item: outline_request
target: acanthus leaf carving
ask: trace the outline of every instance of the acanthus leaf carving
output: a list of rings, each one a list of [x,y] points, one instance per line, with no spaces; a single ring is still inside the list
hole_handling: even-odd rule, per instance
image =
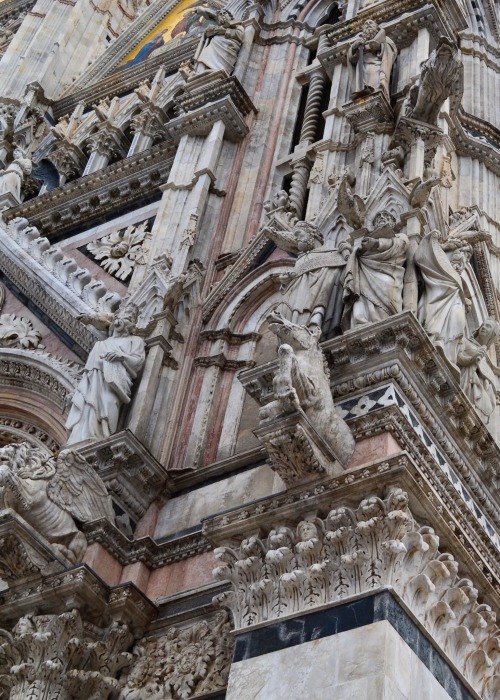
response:
[[[104,629],[94,628],[90,637],[77,610],[73,610],[59,615],[43,615],[27,614],[20,618],[11,632],[0,630],[0,683],[10,694],[11,700],[69,700],[74,697],[85,697],[94,700],[106,700],[111,692],[119,690],[119,682],[115,677],[119,671],[132,663],[132,655],[126,651],[132,643],[132,637],[126,625],[116,622]]]
[[[384,500],[374,495],[363,499],[356,509],[346,506],[336,506],[324,517],[311,512],[296,524],[277,524],[263,536],[252,536],[242,540],[238,547],[218,547],[214,553],[223,565],[214,570],[215,579],[231,582],[232,590],[218,595],[214,601],[231,611],[236,630],[292,614],[303,613],[314,608],[386,586],[391,586],[479,694],[487,700],[494,700],[500,677],[500,661],[497,650],[499,631],[491,606],[478,602],[478,592],[471,581],[461,576],[459,563],[451,554],[441,551],[439,537],[430,526],[421,527],[415,520],[408,505],[408,495],[400,488],[392,487]]]

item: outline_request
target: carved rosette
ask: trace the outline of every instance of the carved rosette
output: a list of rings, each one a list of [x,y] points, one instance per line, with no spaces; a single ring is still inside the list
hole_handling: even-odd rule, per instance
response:
[[[243,628],[292,614],[299,614],[319,606],[388,586],[393,588],[470,683],[485,700],[494,700],[500,687],[499,629],[495,622],[495,614],[488,605],[478,603],[478,592],[471,581],[459,575],[459,565],[452,555],[439,550],[439,538],[430,527],[419,527],[409,510],[407,493],[395,487],[384,500],[374,496],[364,499],[356,510],[348,507],[336,507],[324,518],[310,514],[295,526],[277,525],[264,537],[252,536],[244,540],[238,548],[220,547],[214,553],[225,564],[214,571],[215,579],[231,582],[233,590],[219,595],[215,601],[231,610],[236,628]]]
[[[70,700],[77,697],[95,700],[106,700],[111,692],[119,690],[119,683],[116,677],[120,670],[130,665],[133,656],[125,650],[131,645],[133,639],[126,626],[116,622],[101,631],[92,626],[92,638],[88,633],[77,610],[57,615],[27,615],[19,619],[12,632],[0,630],[0,684],[9,694],[10,700]]]
[[[227,613],[221,611],[210,625],[207,621],[202,621],[186,628],[171,627],[165,635],[159,638],[148,638],[141,641],[134,651],[138,659],[130,671],[124,687],[119,696],[119,700],[185,700],[192,697],[211,693],[226,687],[233,648],[233,640],[230,634],[231,628]]]

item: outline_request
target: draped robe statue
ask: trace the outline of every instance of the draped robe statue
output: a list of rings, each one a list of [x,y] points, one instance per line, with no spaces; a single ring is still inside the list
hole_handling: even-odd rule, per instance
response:
[[[141,370],[145,360],[144,340],[132,334],[137,318],[137,309],[116,313],[110,327],[110,334],[107,339],[96,342],[88,357],[82,378],[76,389],[66,424],[66,428],[70,431],[68,445],[86,440],[97,440],[109,437],[117,430],[120,409],[122,405],[129,403],[131,391],[132,382]],[[93,322],[91,318],[85,317],[84,321]]]
[[[199,74],[212,70],[225,70],[229,76],[235,65],[244,37],[244,27],[238,20],[234,20],[230,12],[222,9],[215,13],[209,8],[200,7],[195,9],[197,13],[212,19],[216,19],[218,26],[211,25],[205,30],[202,48],[195,60],[195,72]]]
[[[414,259],[424,282],[424,288],[418,303],[418,317],[435,346],[441,350],[450,362],[457,366],[458,351],[467,327],[466,312],[471,303],[467,297],[462,274],[473,250],[469,244],[459,239],[450,239],[441,245],[438,231],[432,231],[423,238],[418,247]]]
[[[488,319],[475,331],[472,338],[464,338],[459,348],[457,359],[457,363],[461,369],[461,386],[485,423],[488,423],[489,419],[496,407],[496,388],[497,382],[486,351],[495,341],[500,331],[500,324],[492,319]]]
[[[391,73],[397,54],[397,48],[393,41],[387,37],[385,31],[379,27],[377,23],[372,20],[368,20],[363,27],[362,31],[357,37],[349,48],[347,56],[352,99],[381,90],[388,100],[390,96],[390,81]]]
[[[342,323],[344,330],[368,323],[376,322],[401,312],[403,303],[404,265],[409,244],[406,234],[395,234],[394,228],[396,221],[389,212],[381,211],[374,219],[375,228],[370,235],[362,239],[360,247],[352,253],[347,263],[344,286],[344,299],[345,305]]]
[[[325,243],[322,235],[313,224],[301,221],[296,223],[292,232],[271,230],[266,233],[278,246],[290,252],[299,254],[293,270],[281,277],[283,292],[286,298],[285,304],[290,313],[284,315],[295,324],[322,327],[325,334],[339,327],[342,304],[341,293],[346,260],[351,250],[350,243],[342,242],[337,249],[329,243]]]

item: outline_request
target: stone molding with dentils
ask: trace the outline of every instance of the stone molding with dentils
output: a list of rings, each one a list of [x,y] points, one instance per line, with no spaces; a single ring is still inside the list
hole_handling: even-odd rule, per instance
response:
[[[5,627],[13,626],[19,618],[35,611],[39,614],[61,614],[68,610],[68,602],[80,611],[81,615],[92,624],[106,626],[117,620],[126,624],[136,639],[140,638],[157,614],[157,607],[131,582],[112,587],[107,586],[87,565],[80,565],[73,568],[12,584],[8,589],[0,592],[0,624]]]
[[[67,400],[74,390],[80,378],[81,366],[68,360],[58,358],[48,353],[30,350],[3,348],[0,352],[0,385],[5,386],[19,387],[31,392],[38,393],[53,402],[64,413],[67,407]],[[96,342],[94,337],[92,342]]]
[[[83,178],[68,183],[8,210],[3,215],[6,221],[19,217],[28,218],[31,224],[38,227],[41,233],[50,237],[59,235],[65,230],[86,224],[97,218],[114,211],[119,211],[133,202],[159,191],[160,186],[167,182],[175,154],[175,146],[171,143],[161,143],[148,150],[138,153],[92,173]]]
[[[167,472],[133,433],[128,430],[124,430],[107,438],[81,447],[76,449],[93,467],[105,483],[111,495],[135,520],[143,516],[149,506],[160,494],[167,496],[172,488]]]
[[[430,526],[419,527],[408,506],[408,494],[394,486],[383,500],[375,495],[364,498],[357,507],[335,506],[323,518],[317,513],[310,513],[297,523],[279,522],[263,536],[250,535],[237,548],[220,547],[214,553],[225,564],[214,571],[215,579],[231,582],[233,590],[216,597],[217,602],[231,611],[236,630],[286,616],[303,613],[316,607],[389,586],[393,588],[460,672],[484,700],[494,700],[500,688],[499,630],[495,614],[489,605],[478,602],[478,593],[472,581],[459,574],[461,566],[452,555],[442,550],[438,536]]]
[[[219,611],[212,620],[203,620],[187,627],[169,627],[164,635],[157,637],[148,637],[139,641],[134,649],[134,655],[137,659],[129,671],[123,688],[119,696],[119,700],[144,700],[149,697],[153,700],[187,700],[194,697],[198,698],[226,687],[234,645],[228,614],[224,611]]]
[[[126,625],[114,622],[105,629],[94,628],[89,632],[77,609],[75,609],[58,615],[44,615],[26,614],[18,620],[12,631],[1,630],[2,645],[0,651],[0,684],[10,692],[10,700],[59,700],[63,698],[91,698],[95,700],[106,700],[112,691],[117,691],[120,685],[116,677],[123,668],[129,667],[134,657],[127,651],[134,640]]]

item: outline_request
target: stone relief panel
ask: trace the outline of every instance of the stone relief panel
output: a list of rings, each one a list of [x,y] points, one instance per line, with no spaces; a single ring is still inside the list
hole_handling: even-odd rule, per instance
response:
[[[116,231],[102,238],[92,241],[87,244],[86,248],[106,271],[123,281],[129,279],[137,263],[145,263],[145,246],[148,229],[148,222],[146,221],[136,226],[132,225],[128,227],[123,231]]]
[[[230,582],[233,590],[215,597],[217,602],[231,611],[237,629],[307,610],[387,585],[391,585],[443,650],[481,696],[492,700],[500,687],[500,663],[497,652],[499,631],[495,614],[489,606],[478,601],[478,592],[471,581],[459,573],[460,565],[452,555],[441,550],[439,538],[432,528],[416,524],[408,505],[408,495],[399,488],[391,488],[385,500],[372,496],[363,499],[358,507],[337,506],[325,517],[312,513],[296,524],[277,524],[263,537],[253,535],[243,540],[239,547],[221,547],[214,551],[223,564],[213,572],[217,579]]]
[[[134,650],[135,662],[128,673],[118,700],[187,700],[195,696],[200,697],[226,687],[234,644],[229,617],[226,612],[220,611],[212,622],[202,621],[185,628],[171,627],[164,636],[146,638],[140,641]]]

